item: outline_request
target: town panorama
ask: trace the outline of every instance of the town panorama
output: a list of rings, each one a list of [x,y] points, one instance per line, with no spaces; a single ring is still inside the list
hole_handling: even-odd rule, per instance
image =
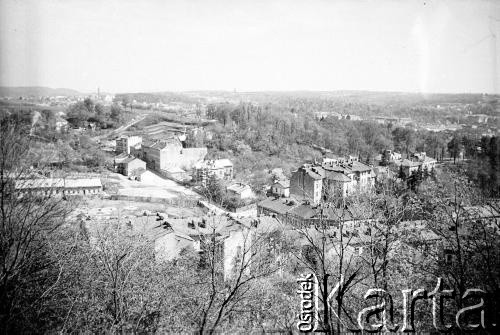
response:
[[[7,75],[0,82],[0,333],[147,333],[240,334],[320,332],[328,334],[375,332],[442,333],[498,333],[500,318],[500,92],[442,93],[371,89],[295,89],[232,89],[174,90],[166,76],[164,89],[125,89],[101,86],[102,77],[90,79],[96,84],[90,89],[50,85],[8,84]],[[136,52],[149,53],[134,33],[129,31],[132,43],[118,52],[117,59]],[[467,48],[488,48],[498,34],[493,31]],[[99,35],[79,41],[89,47],[100,39]],[[144,58],[144,72],[155,58],[149,55]],[[265,30],[269,21],[260,21],[256,28]],[[81,11],[77,1],[69,1],[74,11]],[[152,15],[155,1],[145,2]],[[381,2],[392,8],[399,6],[394,2]],[[119,72],[134,71],[115,65]],[[490,27],[500,21],[490,17]],[[93,57],[92,47],[84,59]],[[168,69],[166,62],[157,71]]]

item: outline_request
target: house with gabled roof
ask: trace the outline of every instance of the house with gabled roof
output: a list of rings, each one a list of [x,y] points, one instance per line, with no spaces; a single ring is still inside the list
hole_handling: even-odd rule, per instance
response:
[[[288,179],[276,179],[271,186],[271,193],[278,196],[285,197],[289,197],[290,195],[290,180]]]
[[[119,155],[119,156],[115,158],[115,168],[117,172],[127,177],[132,175],[136,171],[140,170],[145,171],[146,169],[146,163],[140,159],[130,155],[123,157]]]
[[[420,168],[422,172],[427,171],[429,172],[433,170],[437,162],[434,158],[427,156],[425,152],[414,153],[409,159],[405,159],[400,162],[396,162],[396,166],[399,166],[402,171],[406,177],[410,177],[413,174],[417,173]]]
[[[229,195],[237,197],[239,199],[249,199],[255,197],[255,195],[252,190],[250,186],[246,184],[238,182],[228,186],[226,189]]]

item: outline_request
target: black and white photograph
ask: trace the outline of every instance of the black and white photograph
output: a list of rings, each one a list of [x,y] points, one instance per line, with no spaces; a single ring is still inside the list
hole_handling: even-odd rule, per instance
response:
[[[372,334],[500,334],[500,0],[0,0],[0,334]]]

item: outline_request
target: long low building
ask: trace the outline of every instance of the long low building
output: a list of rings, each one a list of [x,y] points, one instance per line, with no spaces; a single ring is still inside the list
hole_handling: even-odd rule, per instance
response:
[[[366,217],[357,208],[350,206],[344,209],[340,208],[328,207],[324,208],[315,204],[311,204],[309,200],[303,200],[293,197],[291,198],[268,198],[262,201],[257,204],[257,210],[258,216],[270,216],[279,220],[281,223],[297,227],[312,226],[318,224],[326,224],[332,226],[337,226],[341,223],[346,223],[370,220]]]
[[[15,181],[15,189],[23,193],[30,193],[42,195],[88,195],[97,194],[102,191],[102,184],[100,178],[80,178],[76,179],[72,178],[40,178],[38,179],[20,179]]]

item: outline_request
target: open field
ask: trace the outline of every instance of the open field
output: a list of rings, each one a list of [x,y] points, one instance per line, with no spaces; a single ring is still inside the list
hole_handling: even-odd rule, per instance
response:
[[[109,220],[124,219],[131,217],[143,216],[145,212],[147,216],[154,215],[159,212],[164,213],[171,217],[176,218],[194,217],[203,215],[203,211],[200,207],[184,208],[155,203],[151,203],[127,201],[102,199],[85,199],[68,217],[69,222],[79,219],[88,220],[95,220],[105,222]]]
[[[169,199],[180,197],[200,198],[198,194],[183,186],[171,180],[165,179],[147,170],[147,181],[140,181],[130,180],[126,177],[117,173],[111,173],[107,179],[110,182],[118,183],[118,194],[123,195],[139,197],[151,197]]]

